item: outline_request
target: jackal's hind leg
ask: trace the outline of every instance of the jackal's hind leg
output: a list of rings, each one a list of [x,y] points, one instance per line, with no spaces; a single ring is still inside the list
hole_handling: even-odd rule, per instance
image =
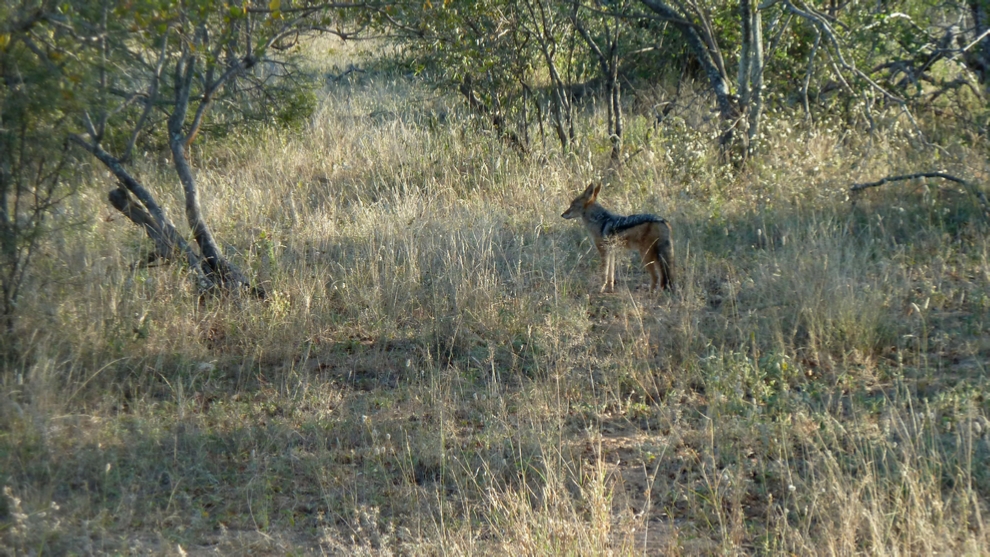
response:
[[[658,245],[656,250],[657,264],[660,277],[660,288],[674,291],[673,262],[672,243],[668,240]]]
[[[655,261],[650,261],[645,265],[650,275],[651,281],[650,288],[650,292],[657,291],[659,282],[661,284],[661,275],[662,273],[659,268],[659,262]]]
[[[651,292],[656,291],[661,278],[661,271],[659,267],[660,266],[654,246],[650,246],[640,252],[643,265],[649,274],[651,279],[650,290]]]

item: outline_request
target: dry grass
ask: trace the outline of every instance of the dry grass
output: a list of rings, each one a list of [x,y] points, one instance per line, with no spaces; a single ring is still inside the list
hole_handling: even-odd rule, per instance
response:
[[[208,217],[232,258],[263,280],[275,294],[267,303],[238,298],[199,302],[179,267],[130,270],[147,241],[100,201],[110,181],[94,170],[93,188],[67,209],[87,222],[52,239],[24,306],[24,365],[2,376],[0,401],[0,552],[15,554],[695,554],[985,554],[990,548],[984,517],[990,495],[987,361],[990,354],[990,241],[971,199],[943,184],[900,184],[846,200],[847,185],[893,172],[922,170],[930,151],[907,134],[856,135],[826,121],[810,128],[777,113],[768,125],[764,158],[740,171],[718,165],[703,104],[688,105],[660,130],[630,114],[628,142],[634,155],[608,182],[601,203],[620,212],[650,210],[674,223],[678,291],[651,298],[632,257],[620,267],[616,294],[598,295],[598,257],[582,230],[558,215],[608,158],[608,142],[588,142],[567,158],[549,149],[522,160],[464,114],[457,99],[439,95],[414,79],[379,70],[327,85],[318,113],[306,130],[267,132],[203,146],[195,155]],[[160,192],[173,218],[181,216],[179,193],[160,155],[148,154],[138,173]],[[984,182],[988,172],[982,145],[953,148],[950,171]]]

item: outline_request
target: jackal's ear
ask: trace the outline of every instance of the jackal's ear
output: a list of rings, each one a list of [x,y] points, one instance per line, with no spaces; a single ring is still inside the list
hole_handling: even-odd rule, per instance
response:
[[[589,203],[595,201],[602,188],[603,183],[596,183],[598,184],[593,183],[588,186],[588,191],[590,191]]]

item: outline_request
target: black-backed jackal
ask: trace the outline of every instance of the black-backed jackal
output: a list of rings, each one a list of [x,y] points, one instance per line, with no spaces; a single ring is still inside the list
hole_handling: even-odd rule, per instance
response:
[[[602,292],[614,290],[616,247],[640,251],[643,263],[651,277],[651,291],[661,288],[673,289],[672,269],[673,263],[673,250],[670,225],[663,218],[649,214],[639,214],[624,216],[613,214],[596,202],[597,197],[602,187],[602,184],[590,184],[583,193],[573,200],[569,207],[561,216],[566,219],[581,218],[589,232],[602,258],[605,272],[605,281]]]

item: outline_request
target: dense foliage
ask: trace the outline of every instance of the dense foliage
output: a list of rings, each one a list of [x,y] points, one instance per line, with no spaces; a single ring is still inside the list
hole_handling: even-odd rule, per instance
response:
[[[554,126],[565,151],[575,136],[570,120],[571,104],[591,91],[608,96],[609,61],[618,65],[617,79],[631,91],[643,91],[651,85],[663,85],[666,93],[636,108],[654,111],[659,118],[688,80],[702,82],[716,95],[725,128],[754,129],[748,140],[756,140],[763,95],[774,109],[802,109],[810,119],[841,110],[850,126],[871,120],[873,112],[884,106],[901,105],[909,116],[930,110],[966,125],[972,132],[984,134],[985,92],[985,8],[979,3],[905,1],[879,2],[826,2],[822,5],[785,0],[755,4],[748,2],[610,2],[527,0],[464,2],[454,1],[397,6],[389,23],[400,22],[398,39],[411,67],[455,86],[503,133],[528,144],[530,128],[545,121]],[[587,130],[577,136],[620,135],[611,121],[607,130]],[[752,59],[753,45],[759,45],[759,59]]]

